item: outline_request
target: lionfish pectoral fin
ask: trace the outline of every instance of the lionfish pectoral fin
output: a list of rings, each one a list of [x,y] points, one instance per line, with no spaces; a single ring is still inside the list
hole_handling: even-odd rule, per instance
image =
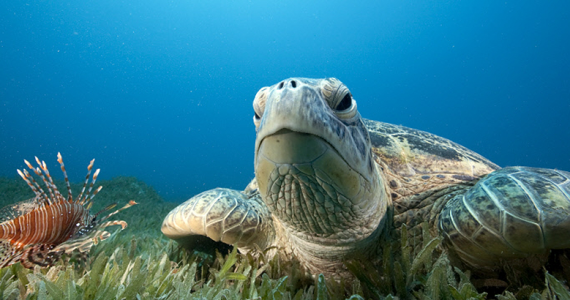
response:
[[[20,259],[21,264],[28,269],[32,269],[36,265],[43,266],[41,267],[51,266],[57,261],[59,260],[64,251],[51,251],[54,249],[54,245],[44,244],[36,244],[23,250],[23,254]]]
[[[108,211],[112,209],[117,206],[117,203],[113,203],[109,205],[99,211],[94,215],[97,216],[102,213],[106,211]]]
[[[113,215],[118,213],[119,212],[132,206],[138,204],[134,200],[130,200],[126,205],[119,209],[118,209],[102,218],[101,221],[103,221],[107,219]],[[114,206],[111,207],[111,204],[108,209],[106,208],[103,210],[101,211],[105,211],[109,209],[112,209]],[[123,230],[126,226],[126,222],[124,226],[123,227]]]
[[[19,261],[22,256],[24,252],[23,250],[16,247],[12,245],[9,241],[5,240],[0,240],[0,268],[3,268],[11,265]]]
[[[83,238],[78,238],[70,240],[59,245],[53,251],[59,251],[63,253],[69,253],[76,250],[82,253],[89,252],[93,244],[97,244],[94,242],[95,236],[99,235],[97,231],[92,238],[92,234],[81,237]]]
[[[120,220],[116,220],[114,221],[109,221],[105,223],[104,223],[99,227],[102,228],[103,228],[116,225],[120,225],[122,228],[120,229],[124,230],[128,225],[127,222]]]
[[[96,245],[101,241],[105,240],[110,237],[111,234],[109,232],[105,231],[97,231],[95,235],[92,240],[95,245]]]
[[[62,253],[51,251],[54,247],[53,245],[43,244],[36,244],[22,248],[11,244],[8,240],[0,240],[0,268],[3,268],[19,262],[26,268],[31,269],[37,265],[44,267],[53,265],[60,257]]]

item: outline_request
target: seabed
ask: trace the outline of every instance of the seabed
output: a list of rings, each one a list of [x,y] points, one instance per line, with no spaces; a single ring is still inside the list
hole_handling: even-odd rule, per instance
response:
[[[92,248],[87,261],[78,261],[72,255],[58,262],[53,267],[29,270],[18,264],[0,269],[0,299],[226,299],[500,299],[570,299],[566,280],[559,280],[544,270],[542,286],[534,287],[526,285],[499,291],[498,295],[491,289],[477,288],[471,281],[470,273],[452,267],[445,253],[438,252],[439,239],[424,235],[424,246],[415,253],[407,241],[407,231],[403,229],[401,242],[385,247],[381,266],[372,267],[358,262],[347,262],[349,267],[359,280],[348,282],[329,280],[320,275],[311,278],[293,263],[280,260],[278,256],[267,262],[262,254],[257,258],[239,253],[235,250],[223,255],[213,250],[209,252],[192,252],[179,248],[176,243],[164,237],[160,231],[162,220],[177,204],[164,201],[151,187],[134,177],[118,177],[112,180],[99,182],[104,188],[94,199],[94,212],[115,201],[120,205],[133,199],[140,204],[119,213],[115,218],[125,220],[129,225],[124,231],[110,227],[111,237]],[[0,207],[30,198],[34,195],[24,181],[19,178],[0,178]],[[73,192],[80,190],[82,184],[72,184]],[[55,182],[60,188],[64,182]],[[396,258],[392,253],[400,253]]]

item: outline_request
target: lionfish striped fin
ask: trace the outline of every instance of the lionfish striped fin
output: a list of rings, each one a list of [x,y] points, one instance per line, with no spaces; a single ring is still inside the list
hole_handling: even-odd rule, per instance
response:
[[[90,206],[92,202],[92,200],[99,192],[103,187],[101,186],[99,186],[89,198],[90,199],[84,199],[84,203],[82,202],[83,205],[86,205],[90,207]]]
[[[108,232],[103,230],[96,230],[87,235],[83,235],[80,237],[75,238],[65,242],[57,246],[54,250],[60,252],[64,253],[68,253],[76,250],[80,252],[86,253],[88,254],[90,249],[93,244],[98,244],[98,242],[106,239],[112,235]]]
[[[130,200],[126,205],[119,209],[105,216],[100,220],[103,221],[104,221],[113,215],[116,214],[121,211],[137,204],[134,200]],[[108,206],[108,209],[107,208],[97,213],[98,214],[102,212],[103,211],[109,210],[113,208],[115,206]],[[123,225],[123,229],[127,226],[125,225],[124,227]],[[123,222],[122,220],[121,222]],[[109,223],[108,221],[107,223]]]
[[[25,168],[23,172],[18,169],[17,171],[20,176],[25,180],[28,185],[32,190],[36,196],[37,197],[42,199],[46,197],[45,193],[30,174],[25,170]]]
[[[60,152],[58,152],[57,157],[58,157],[57,161],[60,163],[61,169],[64,175],[64,177],[66,184],[68,192],[67,196],[67,200],[68,202],[72,202],[73,200],[73,198],[70,184],[63,160],[61,155]]]
[[[21,257],[19,261],[25,268],[32,269],[36,265],[44,267],[50,266],[54,264],[61,256],[64,252],[52,251],[54,247],[53,245],[43,244],[35,244],[25,249],[24,249]]]
[[[45,200],[46,204],[50,205],[54,203],[55,196],[51,187],[49,183],[45,177],[43,173],[39,167],[35,168],[26,160],[24,160],[24,161],[31,170],[37,175],[41,178],[47,188],[50,195],[48,195],[44,191],[45,197],[44,201]],[[36,156],[36,161],[41,165],[38,158]],[[38,186],[41,190],[41,188],[38,183]]]
[[[98,186],[100,187],[96,189],[92,195],[90,195],[93,187],[98,177],[100,170],[101,169],[97,169],[94,174],[89,189],[84,198],[84,199],[79,202],[80,204],[85,205],[85,204],[90,202],[93,198],[102,188],[102,186]]]
[[[90,176],[91,172],[95,159],[92,159],[90,163],[87,168],[88,170],[87,175],[86,175],[84,184],[81,192],[76,200],[76,202],[78,202],[79,203],[85,191],[85,189],[88,183]]]
[[[100,228],[104,228],[112,226],[119,225],[123,228],[121,229],[124,230],[127,226],[128,225],[125,221],[119,220],[115,220],[113,221],[109,221],[104,223],[100,225]]]
[[[113,203],[109,205],[97,212],[94,216],[97,217],[102,213],[110,210],[117,206],[117,203]]]
[[[35,159],[39,166],[33,169],[36,174],[41,178],[47,188],[49,195],[47,198],[49,202],[49,204],[54,204],[55,202],[55,196],[51,186],[48,181],[41,169],[42,165],[38,158],[36,156]],[[30,167],[31,165],[32,164],[28,165]]]
[[[18,262],[22,263],[22,266],[29,269],[33,269],[35,265],[45,267],[53,265],[56,261],[60,259],[63,254],[66,253],[65,250],[59,249],[53,245],[45,244],[35,244],[22,249],[15,247],[6,241],[0,241],[0,269]]]
[[[48,195],[45,192],[30,173],[26,170],[24,168],[23,172],[19,170],[18,171],[19,175],[24,179],[36,195],[35,199],[38,205],[48,205],[50,204]]]
[[[55,193],[55,198],[52,198],[52,202],[55,203],[60,202],[58,201],[63,201],[64,199],[62,195],[59,191],[59,190],[53,181],[53,179],[50,174],[46,164],[45,161],[41,161],[41,164],[36,156],[36,160],[40,166],[41,170],[42,169],[45,176],[48,180],[49,185],[53,191],[54,195]]]
[[[23,248],[16,247],[6,240],[0,240],[0,269],[13,264],[19,262],[25,267],[30,269],[34,267],[34,265],[47,266],[52,265],[60,257],[63,252],[58,253],[51,251],[55,246],[44,244],[37,244]]]
[[[134,200],[130,200],[126,205],[121,208],[116,210],[101,218],[100,222],[102,222],[106,220],[110,217],[116,214],[121,211],[137,204]],[[97,212],[94,216],[96,217],[102,213],[110,210],[117,206],[117,205],[118,204],[114,203],[109,205]],[[121,223],[113,223],[114,221],[110,221],[106,223],[103,223],[107,225],[100,228],[102,228],[114,225],[120,225],[124,228],[126,228],[126,222],[122,221],[118,221]]]

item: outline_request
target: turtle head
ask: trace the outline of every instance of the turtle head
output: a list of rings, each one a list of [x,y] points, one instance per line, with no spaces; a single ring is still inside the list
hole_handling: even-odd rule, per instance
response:
[[[271,212],[292,235],[305,241],[325,245],[351,244],[370,237],[380,226],[389,204],[379,172],[373,159],[369,134],[361,119],[356,103],[347,87],[336,78],[320,79],[290,78],[269,87],[262,88],[257,94],[253,103],[255,114],[254,118],[257,134],[255,146],[255,173],[261,196]]]

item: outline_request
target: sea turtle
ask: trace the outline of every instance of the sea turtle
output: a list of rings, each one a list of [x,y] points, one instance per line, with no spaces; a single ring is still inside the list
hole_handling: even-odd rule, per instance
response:
[[[336,78],[320,79],[291,78],[260,90],[253,101],[255,114],[253,119],[257,133],[255,145],[255,178],[243,192],[222,188],[206,191],[188,200],[169,213],[162,225],[162,232],[170,238],[183,242],[199,234],[235,246],[241,251],[272,247],[285,256],[297,260],[311,272],[343,277],[348,273],[343,261],[354,258],[373,261],[377,256],[390,230],[398,230],[404,223],[409,229],[427,221],[433,233],[443,237],[443,247],[469,266],[490,269],[504,261],[546,254],[549,250],[570,248],[570,172],[524,167],[501,168],[473,151],[436,135],[402,126],[364,119],[359,114],[356,103],[347,87]]]

